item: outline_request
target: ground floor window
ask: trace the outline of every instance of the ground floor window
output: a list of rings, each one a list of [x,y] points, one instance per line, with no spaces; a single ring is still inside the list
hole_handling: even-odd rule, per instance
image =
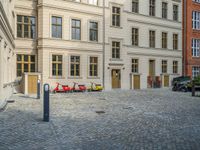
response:
[[[162,73],[167,73],[167,61],[166,60],[162,60]]]
[[[21,75],[25,72],[35,72],[35,55],[27,55],[17,54],[17,76],[23,76]]]
[[[89,70],[90,68],[89,73],[89,75],[92,77],[97,77],[98,75],[98,57],[90,57],[90,63]]]
[[[71,68],[70,72],[71,76],[80,76],[80,56],[71,56],[70,61],[70,70]]]
[[[173,73],[176,74],[178,73],[178,61],[173,61]]]
[[[200,76],[200,66],[193,66],[192,69],[192,76],[193,78],[198,76],[199,74]]]
[[[55,76],[62,76],[62,55],[52,55],[52,75]]]
[[[138,59],[132,59],[132,73],[138,73],[138,69],[139,71],[138,67],[139,69],[138,65],[139,67]]]

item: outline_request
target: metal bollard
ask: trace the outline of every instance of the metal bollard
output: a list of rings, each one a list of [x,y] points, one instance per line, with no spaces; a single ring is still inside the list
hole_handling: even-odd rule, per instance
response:
[[[44,84],[44,99],[43,110],[44,108],[43,117],[43,121],[48,122],[49,122],[49,96],[50,92],[49,88],[49,84]]]
[[[192,96],[195,96],[195,85],[193,81],[192,84]]]
[[[37,87],[37,99],[40,99],[40,84],[41,84],[39,79],[38,78]]]

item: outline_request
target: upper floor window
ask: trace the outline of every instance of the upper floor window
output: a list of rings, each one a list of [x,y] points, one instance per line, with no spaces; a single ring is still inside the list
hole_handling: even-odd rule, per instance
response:
[[[162,48],[167,48],[167,33],[163,32],[162,35]]]
[[[60,17],[52,16],[52,37],[55,38],[62,38],[62,18]]]
[[[162,60],[162,73],[167,73],[167,61],[166,60]]]
[[[98,57],[90,57],[90,62],[89,71],[89,75],[92,77],[97,77],[98,75]]]
[[[81,0],[80,0],[74,0],[72,1],[81,2]]]
[[[149,47],[154,48],[155,48],[155,31],[149,31]]]
[[[90,38],[90,41],[98,41],[98,23],[96,22],[90,22],[90,34],[89,32],[90,36],[89,34]]]
[[[155,16],[155,0],[149,0],[149,15],[151,16]]]
[[[71,30],[72,34],[72,39],[77,40],[81,40],[81,21],[76,19],[72,19],[72,32]]]
[[[173,50],[178,50],[178,34],[173,34]]]
[[[71,68],[70,72],[71,76],[80,76],[80,56],[71,56],[70,61],[70,70]]]
[[[137,28],[132,28],[132,45],[137,46],[138,46],[139,40],[139,33]]]
[[[174,21],[178,21],[178,5],[173,5],[173,19]]]
[[[36,29],[35,25],[36,25],[35,18],[36,17],[26,16],[17,15],[17,37],[24,38],[30,38],[34,39],[36,36]]]
[[[132,73],[138,73],[139,71],[139,63],[138,59],[132,59]]]
[[[138,13],[139,11],[139,0],[132,0],[132,12]]]
[[[200,0],[192,0],[195,2],[200,3]]]
[[[200,40],[198,39],[192,39],[192,57],[200,57]]]
[[[62,55],[52,55],[52,75],[55,76],[62,76]]]
[[[193,29],[198,29],[199,31],[200,27],[200,12],[194,11],[193,10],[192,17],[192,25]]]
[[[112,45],[112,58],[116,58],[119,59],[120,57],[120,42],[114,42],[113,40]]]
[[[162,2],[162,18],[163,18],[167,19],[167,15],[168,11],[167,4],[166,2]]]
[[[35,72],[35,55],[23,55],[17,54],[17,76],[23,76],[21,75],[25,72]]]
[[[112,7],[112,25],[115,26],[119,27],[120,25],[120,8],[118,7]]]
[[[98,0],[88,0],[88,3],[94,5],[98,5]]]

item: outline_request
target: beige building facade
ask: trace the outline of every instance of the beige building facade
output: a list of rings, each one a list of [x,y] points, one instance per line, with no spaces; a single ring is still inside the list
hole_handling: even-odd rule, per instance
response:
[[[105,90],[118,89],[140,89],[158,87],[166,87],[170,86],[172,78],[182,74],[182,22],[182,1],[172,0],[159,1],[155,0],[142,1],[134,0],[62,0],[15,0],[14,5],[14,10],[15,20],[14,24],[15,36],[16,69],[15,74],[17,78],[21,78],[24,72],[41,72],[41,83],[49,83],[52,89],[56,86],[56,82],[73,86],[73,82],[77,82],[89,86],[91,82],[99,83],[104,85]]]
[[[14,5],[13,1],[4,0],[0,0],[0,108],[4,106],[5,106],[6,102],[12,94],[13,92],[13,87],[16,76],[15,70],[16,72],[15,65],[15,55],[14,51],[15,47],[14,40],[14,30],[13,30],[15,25],[13,21],[15,19],[14,12]]]

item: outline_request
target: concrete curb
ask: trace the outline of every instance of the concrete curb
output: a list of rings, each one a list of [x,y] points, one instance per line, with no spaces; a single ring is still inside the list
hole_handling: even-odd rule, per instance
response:
[[[3,112],[7,107],[8,102],[5,100],[0,106],[0,112]]]

